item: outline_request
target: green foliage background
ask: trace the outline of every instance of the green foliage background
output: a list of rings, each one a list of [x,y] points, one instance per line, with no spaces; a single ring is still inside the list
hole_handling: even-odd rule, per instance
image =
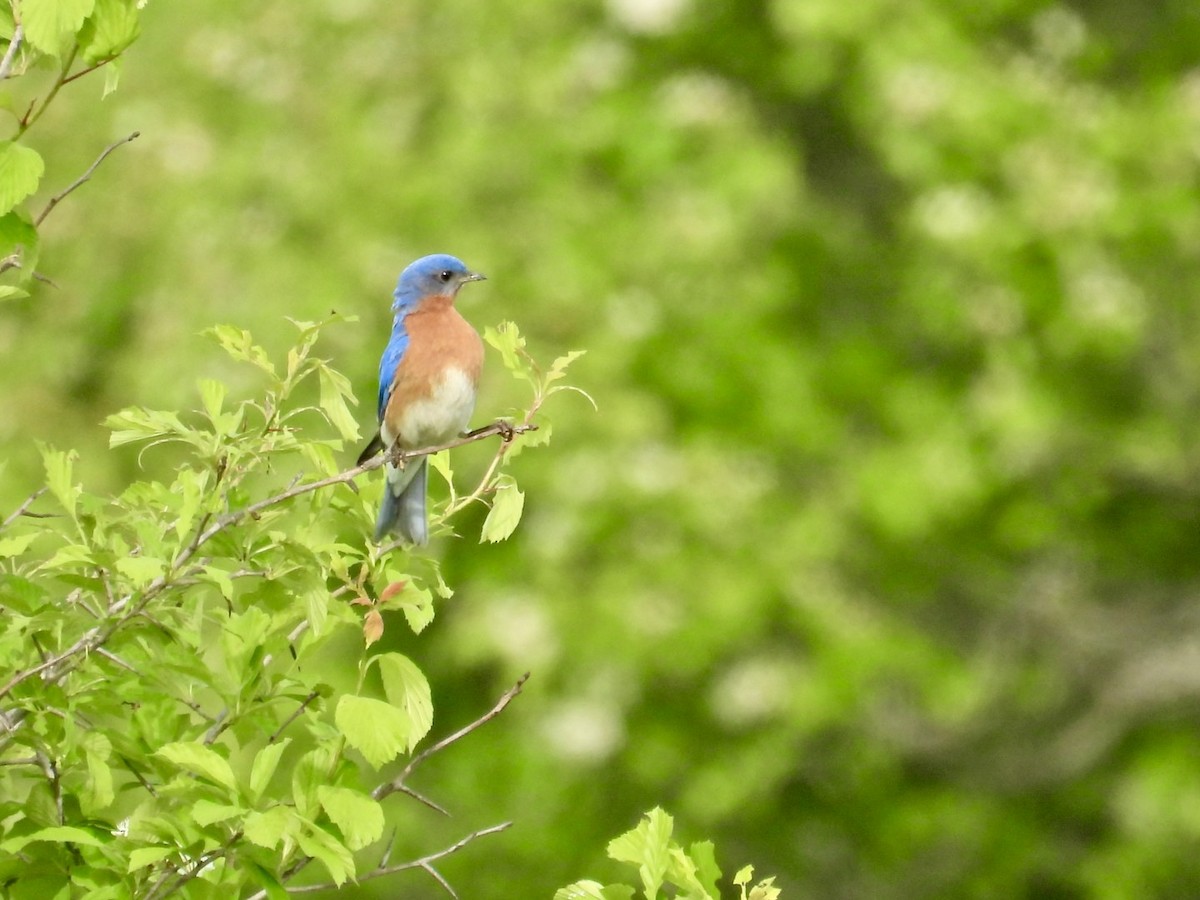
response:
[[[46,198],[115,139],[141,131],[45,222],[38,268],[57,284],[0,307],[1,510],[13,509],[44,478],[35,439],[77,449],[88,489],[116,491],[144,474],[134,452],[109,452],[101,420],[124,405],[191,409],[199,377],[223,379],[234,397],[251,388],[197,333],[217,321],[247,328],[277,353],[295,336],[282,317],[317,320],[333,309],[361,320],[328,332],[322,351],[370,397],[396,272],[423,252],[452,251],[490,276],[460,306],[478,327],[515,318],[539,359],[587,347],[572,373],[601,406],[563,403],[554,416],[554,452],[513,461],[526,495],[525,521],[506,546],[445,542],[444,573],[457,590],[429,631],[398,646],[430,676],[439,732],[474,718],[527,668],[534,678],[502,718],[431,765],[421,789],[471,823],[516,818],[517,826],[448,860],[443,870],[464,897],[544,896],[587,871],[607,878],[601,848],[655,803],[672,810],[686,839],[712,837],[727,867],[745,860],[778,877],[785,897],[1178,896],[1200,892],[1198,520],[1200,157],[1200,21],[1191,5],[990,1],[956,7],[930,0],[612,0],[607,4],[519,0],[189,5],[154,1],[114,94],[98,104],[99,81],[70,84],[26,140],[46,158]],[[401,839],[464,831],[415,805],[397,808]],[[505,411],[517,389],[492,358],[479,416]],[[481,470],[487,451],[464,448],[455,467]],[[171,472],[170,452],[143,459],[154,478]]]

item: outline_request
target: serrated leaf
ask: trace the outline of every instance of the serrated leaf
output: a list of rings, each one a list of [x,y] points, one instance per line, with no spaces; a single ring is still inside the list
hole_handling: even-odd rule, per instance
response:
[[[22,0],[20,6],[21,20],[25,30],[26,38],[32,46],[52,55],[58,55],[64,47],[66,37],[79,31],[88,15],[92,12],[95,0]]]
[[[510,476],[500,476],[491,507],[481,529],[480,542],[490,542],[494,543],[505,540],[513,533],[522,516],[525,496]]]
[[[576,360],[584,355],[587,351],[577,350],[575,351],[570,351],[566,354],[555,359],[551,365],[545,377],[545,384],[549,384],[565,375],[566,369]]]
[[[177,850],[173,847],[141,847],[130,851],[127,873],[131,873],[154,864],[175,854]]]
[[[25,552],[32,543],[37,539],[38,535],[35,533],[0,538],[0,558],[8,558],[13,556],[17,556]]]
[[[116,560],[115,567],[119,573],[129,579],[135,588],[141,588],[163,575],[167,565],[164,560],[152,557],[137,556],[139,557],[123,557]]]
[[[748,900],[778,900],[781,894],[781,889],[774,887],[775,876],[771,876],[756,884],[751,890],[748,896]]]
[[[215,422],[219,419],[227,390],[226,386],[222,382],[212,379],[199,379],[198,386],[205,411],[211,421]]]
[[[236,805],[218,804],[205,799],[199,799],[193,805],[191,811],[191,817],[194,822],[202,827],[218,822],[225,821],[245,813],[244,809]]]
[[[318,637],[323,634],[328,616],[328,610],[330,598],[329,591],[323,584],[314,584],[303,590],[303,598],[310,628],[313,635]]]
[[[700,841],[692,844],[689,851],[689,855],[696,865],[696,876],[698,881],[709,894],[715,898],[720,898],[720,892],[717,884],[722,874],[716,861],[714,844],[710,841]]]
[[[372,609],[364,616],[363,623],[363,631],[365,644],[368,648],[382,638],[384,631],[384,621],[381,614],[378,610]]]
[[[106,842],[92,832],[73,826],[51,826],[39,830],[30,834],[14,837],[0,843],[0,849],[13,853],[18,852],[28,844],[36,842],[70,843],[83,846],[102,847]]]
[[[208,472],[184,468],[180,470],[173,489],[177,489],[181,495],[180,507],[174,526],[175,535],[182,540],[197,520],[208,478]]]
[[[87,779],[84,791],[80,798],[83,811],[88,814],[95,814],[107,807],[113,802],[115,796],[111,769],[107,761],[111,754],[112,748],[111,741],[104,734],[97,731],[90,731],[84,737],[81,743],[87,765]]]
[[[379,840],[384,831],[384,816],[380,803],[366,794],[346,788],[322,785],[318,789],[318,795],[322,808],[341,833],[350,851],[357,851]]]
[[[85,61],[91,64],[112,59],[125,50],[138,36],[140,32],[137,9],[132,0],[94,0],[94,8],[80,30],[78,41]]]
[[[27,283],[33,276],[39,256],[40,238],[36,228],[20,211],[13,210],[0,217],[0,257],[6,258],[15,255],[20,266],[22,283]]]
[[[333,763],[333,751],[328,747],[318,747],[303,754],[292,770],[292,793],[295,806],[300,815],[311,818],[316,816],[318,809],[317,791],[320,786],[328,782],[330,769]]]
[[[19,203],[36,191],[44,170],[44,163],[39,153],[33,149],[12,141],[0,142],[0,214],[8,213]]]
[[[251,363],[273,377],[277,377],[277,371],[263,348],[253,343],[252,337],[248,331],[222,324],[211,327],[203,333],[213,336],[232,358]]]
[[[635,889],[629,885],[617,884],[604,886],[594,881],[580,881],[559,890],[555,893],[553,900],[632,900],[635,894]]]
[[[346,400],[354,398],[348,378],[322,364],[319,370],[319,405],[331,423],[337,430],[343,439],[356,442],[360,436],[360,430]]]
[[[339,699],[335,712],[335,723],[349,745],[360,752],[370,765],[377,769],[394,759],[410,745],[413,731],[411,719],[405,711],[382,701],[356,695],[344,695]]]
[[[355,874],[354,860],[349,849],[332,835],[322,829],[316,827],[300,832],[297,836],[297,841],[301,850],[309,856],[321,862],[328,871],[335,884],[339,886]]]
[[[254,844],[269,849],[274,849],[282,839],[298,831],[302,821],[291,808],[284,806],[276,806],[264,811],[253,811],[246,816],[242,826],[243,835]]]
[[[412,631],[416,634],[420,634],[433,620],[435,613],[432,593],[427,589],[417,587],[410,582],[405,586],[398,604],[403,613]]]
[[[527,357],[524,354],[525,341],[514,322],[506,321],[501,323],[496,328],[486,327],[484,333],[484,340],[500,352],[504,367],[516,378],[537,386],[537,379]]]
[[[673,828],[673,819],[660,808],[656,807],[647,814],[636,828],[620,836],[609,843],[607,850],[609,856],[615,860],[634,864],[638,866],[646,897],[655,897],[661,885],[670,863],[670,838]]]
[[[291,742],[291,738],[286,738],[275,743],[266,744],[256,755],[253,763],[249,780],[249,791],[252,800],[257,800],[266,789],[278,766],[279,761],[284,751]]]
[[[41,447],[46,474],[47,485],[52,493],[67,512],[73,517],[75,516],[77,500],[81,490],[73,481],[73,463],[78,457],[74,451],[60,451],[45,447]]]
[[[433,718],[433,707],[430,687],[424,674],[411,660],[402,654],[391,652],[376,657],[385,693],[389,702],[394,706],[401,708],[408,714],[412,731],[408,746],[409,752],[426,735],[431,727]]]
[[[180,768],[195,772],[213,782],[228,788],[232,791],[236,791],[236,780],[230,764],[222,757],[209,747],[193,742],[174,742],[166,745],[155,751],[155,755],[162,757]]]

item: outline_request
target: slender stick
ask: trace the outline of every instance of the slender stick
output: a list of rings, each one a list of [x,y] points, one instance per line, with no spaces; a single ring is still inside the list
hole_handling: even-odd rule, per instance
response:
[[[104,149],[84,173],[62,191],[52,197],[34,221],[35,227],[40,226],[43,221],[58,203],[89,180],[101,163],[113,152],[118,148],[134,140],[140,136],[140,132],[135,131],[123,138],[114,142]]]
[[[373,799],[380,800],[397,791],[405,791],[404,784],[409,775],[425,760],[476,730],[499,715],[520,692],[530,675],[527,671],[511,688],[506,691],[492,708],[482,716],[413,757],[400,774],[391,781],[376,787],[372,792]]]
[[[0,62],[0,81],[10,77],[17,52],[22,42],[23,36],[23,24],[17,23],[7,49],[3,58]]]

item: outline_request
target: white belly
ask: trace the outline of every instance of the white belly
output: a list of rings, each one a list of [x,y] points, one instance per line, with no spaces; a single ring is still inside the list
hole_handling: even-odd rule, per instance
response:
[[[398,434],[392,434],[386,423],[381,430],[386,446],[398,440],[401,446],[408,449],[416,449],[450,441],[466,430],[473,412],[476,396],[475,387],[463,369],[453,368],[447,370],[431,395],[411,403],[400,417]]]

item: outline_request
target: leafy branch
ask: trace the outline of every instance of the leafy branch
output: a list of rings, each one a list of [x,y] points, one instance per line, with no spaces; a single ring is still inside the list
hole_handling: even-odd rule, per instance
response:
[[[72,885],[77,854],[97,854],[90,871],[107,873],[121,894],[156,899],[185,891],[198,879],[241,887],[252,877],[271,894],[316,860],[337,885],[356,875],[355,854],[384,839],[383,799],[400,792],[442,813],[445,809],[407,784],[417,767],[501,714],[525,683],[523,677],[478,719],[418,752],[433,723],[432,691],[422,671],[406,655],[374,650],[388,612],[400,612],[413,632],[420,633],[435,616],[435,595],[449,595],[433,560],[366,541],[381,479],[372,479],[360,494],[357,477],[385,465],[429,455],[458,500],[447,450],[500,436],[500,448],[466,496],[491,505],[483,537],[506,537],[520,518],[500,499],[516,489],[509,448],[538,446],[550,437],[540,406],[550,392],[542,379],[530,409],[437,446],[377,457],[346,470],[337,466],[337,454],[359,438],[349,381],[313,352],[324,323],[296,322],[300,340],[278,364],[243,331],[220,326],[211,333],[231,357],[256,369],[267,383],[259,399],[229,403],[223,384],[200,380],[200,408],[191,414],[133,408],[109,417],[111,447],[181,445],[191,454],[167,484],[142,480],[110,500],[88,495],[75,480],[75,454],[44,447],[46,483],[0,523],[0,606],[12,626],[0,635],[0,657],[10,663],[0,694],[0,789],[17,795],[48,791],[44,817],[35,808],[0,823],[0,850],[31,870],[57,871]],[[334,690],[320,653],[332,634],[351,626],[362,632],[356,676],[350,689]],[[506,824],[473,832],[452,846],[397,864],[387,850],[366,878],[420,868],[453,895],[436,862]],[[378,781],[367,775],[405,754],[411,758],[399,774]],[[118,790],[135,807],[112,820]],[[426,566],[437,579],[429,587],[412,566]]]

